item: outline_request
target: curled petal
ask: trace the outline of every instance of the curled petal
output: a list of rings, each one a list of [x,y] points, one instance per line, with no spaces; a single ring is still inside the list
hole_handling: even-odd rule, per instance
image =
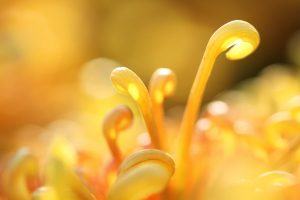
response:
[[[113,200],[124,199],[128,200],[143,199],[149,196],[160,192],[165,189],[166,186],[174,172],[175,166],[173,159],[167,154],[159,150],[151,149],[146,149],[148,150],[143,150],[131,155],[125,160],[121,166],[119,171],[119,175],[116,181],[112,186],[109,192],[108,197],[109,200]]]
[[[20,149],[16,154],[9,163],[3,175],[3,182],[4,190],[7,196],[10,200],[30,200],[31,198],[31,191],[29,191],[28,186],[28,180],[38,178],[39,174],[38,169],[38,163],[36,158],[26,149]]]

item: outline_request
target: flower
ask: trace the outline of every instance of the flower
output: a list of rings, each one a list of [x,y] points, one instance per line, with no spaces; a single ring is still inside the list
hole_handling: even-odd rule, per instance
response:
[[[144,199],[243,199],[298,199],[300,195],[298,191],[299,183],[299,150],[300,140],[298,133],[300,126],[300,102],[299,98],[300,84],[296,75],[280,67],[272,67],[257,78],[249,82],[241,89],[223,94],[219,99],[208,104],[197,121],[198,112],[206,85],[214,63],[218,55],[226,51],[226,58],[233,60],[241,59],[252,53],[259,44],[259,34],[252,25],[244,21],[236,20],[223,25],[213,35],[209,41],[190,93],[180,126],[177,119],[168,119],[164,114],[163,104],[165,99],[174,93],[176,85],[176,76],[169,68],[161,68],[154,72],[148,89],[137,75],[127,67],[118,67],[112,71],[111,78],[113,85],[120,93],[131,97],[138,107],[147,128],[147,133],[140,133],[140,150],[123,151],[118,143],[119,134],[130,127],[134,120],[134,114],[127,105],[119,105],[106,115],[102,125],[104,137],[111,153],[111,157],[102,161],[100,166],[91,154],[83,151],[78,151],[71,142],[61,135],[56,136],[51,142],[47,155],[40,159],[36,158],[29,149],[20,149],[7,164],[2,173],[3,199],[23,200],[94,199],[125,200]]]

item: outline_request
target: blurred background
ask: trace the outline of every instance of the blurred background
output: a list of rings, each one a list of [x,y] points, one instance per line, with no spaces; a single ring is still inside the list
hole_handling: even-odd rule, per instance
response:
[[[1,151],[5,151],[11,143],[6,142],[17,134],[19,138],[30,140],[34,137],[34,133],[38,132],[56,119],[73,118],[77,116],[89,122],[93,119],[96,126],[92,132],[100,132],[101,128],[100,124],[101,118],[108,110],[121,102],[131,102],[127,98],[118,96],[110,84],[109,75],[112,69],[117,66],[125,66],[135,71],[147,84],[154,70],[160,67],[168,67],[175,71],[178,77],[178,86],[175,96],[166,102],[168,108],[178,105],[184,105],[207,42],[214,31],[226,22],[236,19],[241,19],[249,22],[255,26],[261,35],[261,44],[255,53],[243,60],[234,62],[226,60],[224,56],[220,56],[217,62],[207,88],[205,102],[214,98],[218,93],[231,88],[241,81],[254,76],[263,68],[272,63],[286,63],[292,65],[300,63],[300,41],[298,31],[300,31],[300,1],[295,0],[281,1],[244,1],[232,0],[222,1],[212,0],[208,1],[194,0],[181,1],[176,0],[63,0],[0,0],[0,124],[1,142],[0,147]],[[70,124],[56,121],[51,130],[64,124],[65,129],[70,129]],[[87,133],[89,128],[84,129]]]

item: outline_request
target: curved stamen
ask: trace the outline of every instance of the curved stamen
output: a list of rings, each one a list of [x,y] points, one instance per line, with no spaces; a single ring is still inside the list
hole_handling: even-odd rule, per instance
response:
[[[176,76],[174,72],[170,69],[166,68],[158,68],[153,74],[150,81],[149,88],[150,97],[152,102],[153,108],[153,113],[156,123],[158,131],[158,133],[162,143],[164,142],[165,130],[164,119],[164,115],[163,104],[165,97],[169,97],[170,96],[174,93],[176,85]]]
[[[125,199],[127,200],[144,199],[153,194],[161,192],[166,186],[174,172],[175,168],[175,164],[172,158],[167,154],[159,150],[153,149],[146,149],[135,153],[128,157],[123,163],[120,168],[118,177],[116,181],[110,189],[108,196],[108,200],[114,200]]]
[[[20,149],[12,159],[4,172],[3,177],[3,183],[4,191],[9,199],[12,200],[18,200],[22,199],[27,200],[31,200],[31,192],[29,191],[28,184],[27,182],[29,178],[37,178],[39,173],[38,170],[38,162],[36,158],[26,149]]]
[[[210,39],[208,43],[202,60],[200,65],[194,82],[188,99],[182,122],[180,132],[179,139],[180,145],[178,154],[179,160],[179,176],[184,177],[186,170],[186,166],[189,153],[189,148],[191,141],[195,122],[197,118],[198,110],[201,104],[203,94],[209,77],[215,61],[219,54],[227,50],[226,57],[231,60],[241,59],[252,53],[257,47],[259,43],[259,35],[255,28],[250,24],[244,21],[239,20],[235,20],[224,25],[217,30]],[[183,186],[185,181],[178,181]]]
[[[126,95],[128,95],[132,97],[137,103],[138,107],[142,114],[144,119],[154,147],[159,148],[161,148],[160,139],[158,135],[157,129],[152,112],[152,106],[150,98],[148,91],[146,87],[142,81],[134,72],[129,69],[125,67],[119,67],[112,71],[111,76],[111,78],[112,82],[118,91]]]
[[[95,200],[96,198],[94,197],[75,172],[75,168],[77,164],[77,156],[75,150],[68,142],[68,141],[61,137],[55,138],[50,147],[50,153],[47,162],[45,173],[45,182],[47,187],[51,187],[55,192],[58,199],[76,199]]]
[[[128,128],[132,123],[133,119],[133,114],[130,108],[124,105],[120,105],[113,110],[109,113],[106,116],[103,123],[103,132],[109,147],[112,155],[114,159],[118,166],[120,164],[122,160],[122,156],[119,148],[117,144],[117,140],[119,132],[124,130]]]
[[[289,146],[289,142],[285,139],[284,139],[286,135],[295,137],[298,135],[300,127],[300,123],[295,120],[292,116],[291,113],[282,111],[274,114],[266,121],[265,130],[266,134],[266,138],[270,148],[273,149],[284,150],[288,148]]]

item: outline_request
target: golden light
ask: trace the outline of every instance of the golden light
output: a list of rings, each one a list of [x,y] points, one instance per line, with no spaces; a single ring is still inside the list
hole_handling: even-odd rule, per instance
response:
[[[145,84],[139,76],[132,70],[106,58],[93,59],[81,68],[78,87],[84,94],[76,101],[79,107],[60,116],[45,128],[27,128],[25,132],[37,131],[42,137],[32,138],[22,141],[17,140],[16,150],[23,143],[29,144],[27,149],[20,149],[15,153],[10,152],[7,156],[8,160],[1,168],[1,180],[0,200],[90,200],[187,199],[211,200],[218,199],[230,200],[237,199],[243,200],[256,199],[270,200],[299,199],[300,173],[300,119],[300,89],[299,72],[295,75],[277,66],[273,66],[235,91],[226,92],[202,108],[200,118],[198,113],[202,105],[204,92],[215,63],[220,54],[224,53],[229,60],[236,60],[244,58],[256,50],[260,41],[260,37],[256,29],[250,23],[240,20],[235,20],[225,24],[215,31],[209,40],[189,95],[181,120],[172,118],[164,108],[165,101],[172,96],[180,83],[177,79],[175,72],[168,68],[158,68],[151,77],[149,84]],[[100,117],[98,113],[107,113]],[[125,143],[123,137],[128,137]]]

